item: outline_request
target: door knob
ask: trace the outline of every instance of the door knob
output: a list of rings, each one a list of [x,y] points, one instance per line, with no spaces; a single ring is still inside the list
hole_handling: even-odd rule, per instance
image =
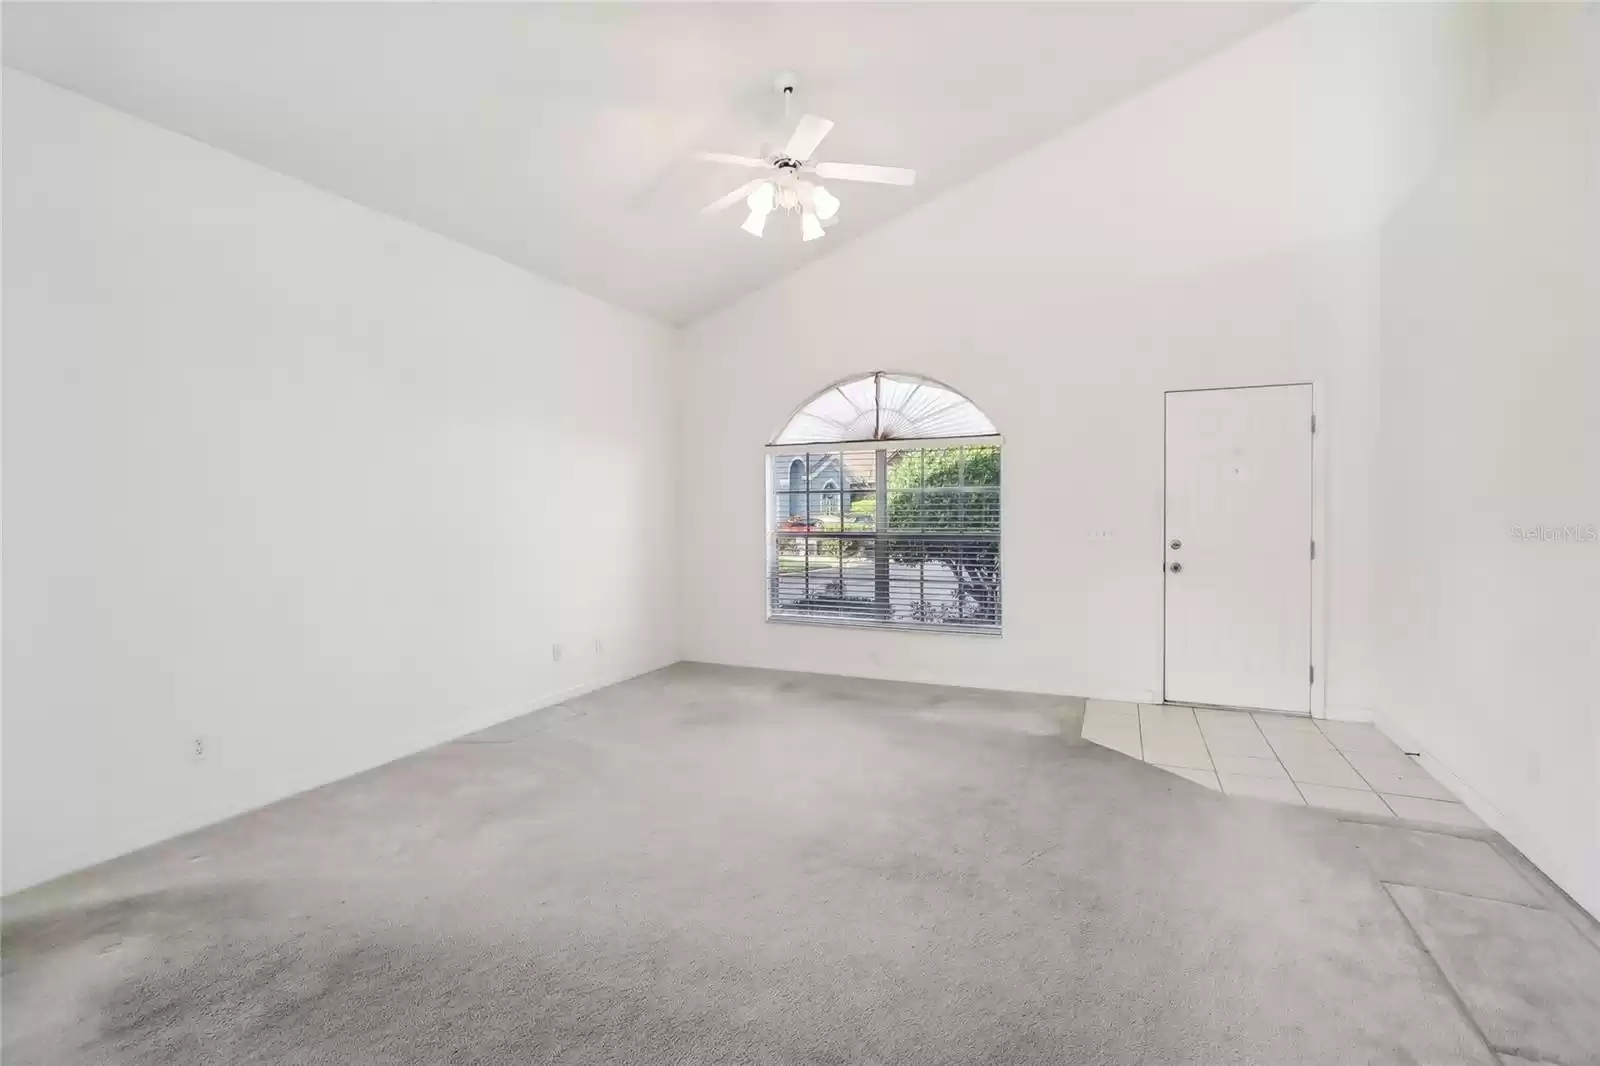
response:
[[[1169,570],[1174,573],[1182,572],[1182,563],[1174,562],[1169,565]]]

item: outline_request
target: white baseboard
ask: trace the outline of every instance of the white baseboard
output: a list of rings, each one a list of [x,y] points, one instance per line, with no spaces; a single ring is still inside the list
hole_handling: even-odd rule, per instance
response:
[[[45,866],[37,875],[4,887],[7,899],[96,866],[206,829],[212,826],[415,755],[514,718],[548,707],[671,665],[674,659],[644,663],[636,660],[598,677],[558,690],[541,693],[515,705],[495,708],[472,714],[442,718],[434,728],[408,742],[371,752],[368,757],[351,759],[332,774],[305,778],[286,787],[213,807],[170,822],[154,833],[142,833],[84,848],[65,861]]]
[[[1449,766],[1429,751],[1419,738],[1390,716],[1379,714],[1372,721],[1379,731],[1404,751],[1414,756],[1431,775],[1491,828],[1501,832],[1504,819],[1503,813],[1475,790]]]
[[[466,719],[451,726],[449,735],[417,750],[422,751],[490,728],[515,718],[639,677],[682,661],[674,659],[641,666],[632,663],[614,674],[573,685],[563,689],[541,694],[524,703],[501,707]]]
[[[1501,836],[1581,908],[1593,907],[1595,900],[1584,900],[1580,875],[1569,868],[1561,868],[1554,849],[1546,847],[1544,835],[1538,827],[1492,803],[1449,765],[1430,752],[1417,736],[1387,715],[1378,714],[1373,722],[1381,732],[1405,751],[1413,754],[1434,779],[1465,805],[1488,827]]]

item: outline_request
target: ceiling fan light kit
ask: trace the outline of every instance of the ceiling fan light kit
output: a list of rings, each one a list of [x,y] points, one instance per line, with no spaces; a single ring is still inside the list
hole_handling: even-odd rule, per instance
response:
[[[860,164],[818,162],[811,157],[833,126],[833,121],[806,113],[781,151],[764,158],[718,153],[700,153],[698,157],[706,161],[766,170],[769,175],[750,181],[702,209],[704,215],[716,214],[743,198],[750,212],[741,228],[755,236],[762,237],[768,216],[778,209],[800,213],[802,241],[811,241],[825,235],[825,229],[836,222],[842,201],[823,186],[808,179],[807,175],[830,179],[910,186],[916,174],[910,169]],[[780,74],[775,84],[784,97],[786,112],[795,87],[794,74]]]

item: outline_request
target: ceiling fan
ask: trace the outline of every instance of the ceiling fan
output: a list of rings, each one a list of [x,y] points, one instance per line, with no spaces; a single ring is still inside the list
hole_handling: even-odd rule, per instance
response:
[[[778,209],[800,213],[802,239],[807,242],[825,235],[825,228],[836,222],[841,201],[809,177],[909,186],[915,181],[915,170],[895,167],[815,161],[811,156],[834,125],[833,121],[805,113],[781,151],[762,157],[717,153],[698,153],[698,159],[768,171],[703,208],[702,214],[711,216],[743,199],[751,211],[741,228],[758,237],[762,235],[768,216]],[[784,97],[786,118],[795,87],[794,75],[782,74],[775,83]]]

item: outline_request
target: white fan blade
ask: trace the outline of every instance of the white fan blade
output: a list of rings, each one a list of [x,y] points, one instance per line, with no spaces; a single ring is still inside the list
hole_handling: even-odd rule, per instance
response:
[[[703,208],[700,214],[709,215],[717,213],[744,199],[760,185],[765,179],[757,178],[743,185]]]
[[[751,157],[721,153],[702,152],[696,154],[696,158],[704,161],[756,168],[768,167],[768,160]]]
[[[809,159],[834,125],[831,120],[807,114],[802,116],[794,132],[783,150],[783,154],[789,158],[803,161]]]
[[[915,171],[911,169],[850,163],[830,163],[824,162],[816,164],[814,173],[821,178],[881,183],[905,186],[913,185],[915,178]]]

